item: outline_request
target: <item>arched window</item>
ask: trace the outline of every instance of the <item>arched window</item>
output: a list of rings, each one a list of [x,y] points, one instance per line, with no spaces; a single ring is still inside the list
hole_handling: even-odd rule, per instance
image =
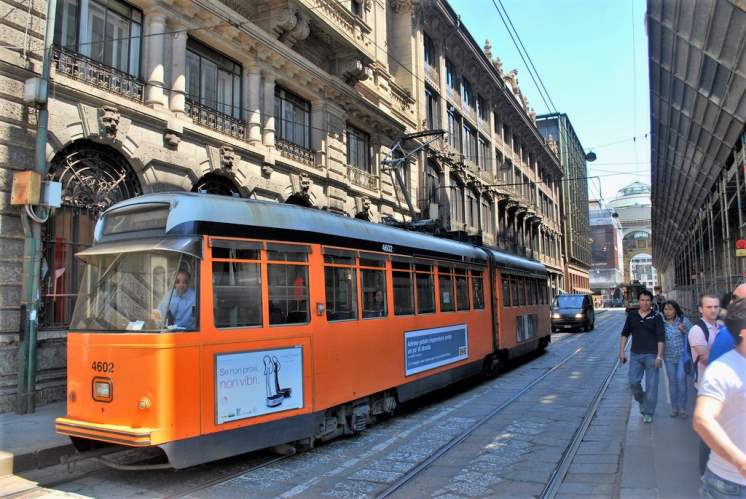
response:
[[[215,173],[207,173],[195,183],[192,189],[192,192],[197,192],[235,197],[241,197],[239,188],[236,185],[231,179],[223,175]]]
[[[40,320],[41,328],[64,328],[69,324],[82,275],[82,265],[73,255],[91,245],[95,223],[101,213],[115,203],[143,193],[136,175],[122,155],[111,147],[84,140],[75,142],[56,154],[51,163],[48,179],[62,183],[62,204],[43,227],[43,258],[41,271],[42,285],[42,304]]]

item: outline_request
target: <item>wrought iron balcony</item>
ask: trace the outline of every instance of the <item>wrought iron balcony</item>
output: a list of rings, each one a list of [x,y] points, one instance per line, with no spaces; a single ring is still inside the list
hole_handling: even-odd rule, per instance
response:
[[[357,168],[350,165],[348,165],[348,178],[352,184],[371,190],[378,190],[379,182],[379,177],[369,172]]]
[[[275,145],[277,149],[283,157],[314,167],[321,167],[315,163],[315,155],[313,151],[302,146],[280,138],[275,138]]]
[[[233,137],[241,139],[246,139],[247,135],[248,124],[245,122],[198,103],[187,98],[185,108],[185,113],[197,124],[204,126]]]
[[[136,77],[103,64],[83,55],[57,47],[53,51],[53,64],[57,73],[138,102],[143,102],[145,83]]]

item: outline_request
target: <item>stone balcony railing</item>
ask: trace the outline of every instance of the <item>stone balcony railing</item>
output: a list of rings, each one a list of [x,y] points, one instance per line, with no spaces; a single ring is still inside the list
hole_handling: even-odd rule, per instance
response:
[[[240,139],[245,140],[247,137],[248,123],[220,112],[191,100],[187,99],[185,105],[185,114],[192,119],[194,123],[210,128],[224,134]]]
[[[350,41],[356,49],[362,47],[365,52],[371,53],[373,48],[371,35],[372,30],[368,24],[361,18],[350,11],[342,3],[337,0],[297,0],[302,4],[306,6],[310,11],[320,18],[324,20],[327,25],[335,29],[337,33]]]
[[[350,165],[348,165],[348,180],[354,185],[375,191],[379,189],[379,176],[373,174]]]
[[[461,102],[461,98],[460,93],[449,86],[448,86],[446,90],[447,97],[455,104],[460,106]]]
[[[136,77],[100,63],[83,55],[56,47],[53,50],[53,67],[57,73],[112,93],[139,102],[143,102],[145,83]]]
[[[283,157],[299,162],[308,166],[317,167],[315,160],[315,155],[313,151],[302,146],[280,138],[275,138],[275,145],[277,149]]]

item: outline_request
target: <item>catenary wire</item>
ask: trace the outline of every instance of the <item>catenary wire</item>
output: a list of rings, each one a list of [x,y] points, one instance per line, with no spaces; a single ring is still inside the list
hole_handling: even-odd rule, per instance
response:
[[[517,49],[518,45],[505,20],[502,13],[497,6],[495,0],[491,0],[496,9],[501,19],[507,30],[510,37]],[[529,74],[535,85],[539,91],[539,94],[541,98],[548,110],[552,109],[541,91],[539,86],[533,74],[529,69]],[[526,61],[522,52],[518,50],[519,55],[527,68],[529,67]]]
[[[542,88],[547,99],[551,105],[551,109],[555,114],[558,112],[556,107],[545,85],[529,54],[524,45],[521,38],[501,0],[497,0],[504,13],[506,18],[516,37],[521,48],[525,54],[530,66],[529,71],[530,73],[532,69],[538,80],[541,87],[536,89],[541,93]],[[497,4],[492,0],[493,4],[497,9]],[[517,45],[515,49],[520,50]]]

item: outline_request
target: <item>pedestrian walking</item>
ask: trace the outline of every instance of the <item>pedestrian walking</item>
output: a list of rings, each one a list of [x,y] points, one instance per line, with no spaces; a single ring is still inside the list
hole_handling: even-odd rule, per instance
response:
[[[712,362],[725,353],[733,349],[735,345],[731,335],[729,333],[725,324],[721,324],[717,335],[710,350],[709,361]],[[721,309],[720,320],[724,322],[724,321],[727,316],[727,310],[723,307],[727,307],[729,302],[732,300],[742,299],[746,298],[746,282],[736,287],[732,295],[728,295],[728,304],[723,301],[721,303]]]
[[[626,362],[625,350],[628,339],[632,337],[629,372],[628,376],[630,388],[635,399],[639,404],[644,423],[652,423],[657,402],[659,369],[662,365],[665,340],[665,333],[663,321],[660,315],[652,311],[653,294],[647,290],[642,290],[638,295],[639,310],[634,310],[628,313],[624,326],[621,333],[619,358],[622,363]],[[645,389],[641,388],[643,377],[645,381]]]
[[[665,336],[665,346],[663,354],[664,362],[669,382],[669,393],[671,404],[671,417],[687,418],[687,390],[684,354],[685,338],[692,324],[684,315],[678,303],[673,300],[667,300],[662,306]]]
[[[733,301],[728,308],[728,313],[725,319],[727,330],[734,340],[735,348],[711,363],[701,380],[693,421],[693,428],[707,444],[712,451],[708,460],[704,476],[702,493],[703,497],[717,499],[725,497],[746,499],[746,425],[743,418],[746,413],[746,343],[746,297]]]
[[[718,334],[719,328],[717,322],[720,310],[720,302],[719,298],[713,295],[705,294],[700,297],[699,304],[699,309],[700,317],[691,328],[688,334],[688,339],[692,352],[693,361],[696,367],[695,373],[698,380],[701,379],[708,362],[710,349]]]
[[[717,296],[704,294],[700,297],[699,304],[700,317],[691,328],[688,335],[695,371],[695,386],[699,387],[699,382],[702,378],[709,359],[710,350],[719,332],[717,321],[720,311],[720,301]],[[700,439],[698,453],[698,462],[700,475],[704,475],[710,451],[704,440]]]

